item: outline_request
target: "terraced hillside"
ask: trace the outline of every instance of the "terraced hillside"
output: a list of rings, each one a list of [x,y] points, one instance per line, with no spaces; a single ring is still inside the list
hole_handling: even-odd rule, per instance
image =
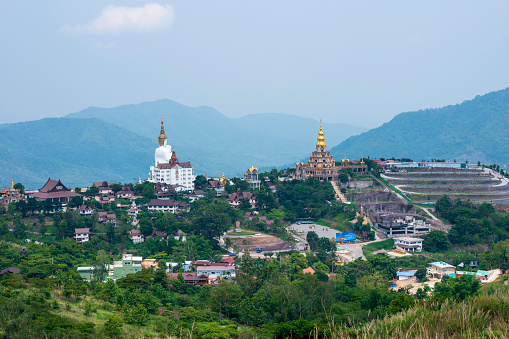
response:
[[[473,168],[466,169],[434,168],[429,169],[408,169],[397,171],[389,171],[381,176],[397,189],[406,194],[409,198],[418,203],[434,202],[440,196],[446,194],[464,200],[470,199],[471,201],[478,202],[486,201],[496,203],[509,203],[509,182],[499,174],[489,169]]]

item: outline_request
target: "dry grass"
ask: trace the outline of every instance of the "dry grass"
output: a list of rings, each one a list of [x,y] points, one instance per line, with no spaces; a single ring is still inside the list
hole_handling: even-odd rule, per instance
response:
[[[331,339],[346,339],[355,338],[359,339],[390,338],[418,338],[422,339],[441,338],[509,338],[509,293],[505,291],[498,291],[491,295],[482,295],[460,303],[455,303],[447,301],[441,304],[437,303],[429,303],[381,320],[377,320],[358,327],[337,327],[329,323],[331,330]]]

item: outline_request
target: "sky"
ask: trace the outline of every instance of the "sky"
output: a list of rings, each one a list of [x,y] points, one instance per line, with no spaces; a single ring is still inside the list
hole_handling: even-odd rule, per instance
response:
[[[290,114],[324,120],[329,123],[346,123],[372,128],[387,122],[398,113],[455,104],[509,86],[509,1],[359,1],[325,0],[321,1],[281,0],[277,1],[201,0],[150,1],[28,0],[0,2],[0,124],[63,116],[90,106],[109,107],[168,98],[189,106],[210,106],[230,117],[272,112]]]

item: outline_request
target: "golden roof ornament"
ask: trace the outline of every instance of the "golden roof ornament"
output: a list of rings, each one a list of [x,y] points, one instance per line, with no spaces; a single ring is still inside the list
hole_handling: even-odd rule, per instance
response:
[[[322,121],[320,118],[320,127],[318,135],[316,147],[317,149],[322,148],[326,149],[326,145],[323,131],[322,126]]]
[[[14,189],[14,184],[12,179],[11,182],[11,189]]]
[[[225,178],[224,173],[223,171],[222,178],[221,176],[220,180],[223,186],[225,186],[228,180]]]
[[[165,134],[164,127],[163,118],[161,118],[161,129],[160,134],[158,138],[159,146],[164,146],[164,142],[166,141],[167,137]]]

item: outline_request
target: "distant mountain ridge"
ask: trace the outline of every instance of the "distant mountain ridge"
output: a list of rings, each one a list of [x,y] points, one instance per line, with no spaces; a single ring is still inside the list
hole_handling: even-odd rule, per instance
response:
[[[91,107],[62,118],[51,118],[20,123],[0,125],[0,186],[9,186],[11,181],[24,183],[28,188],[40,188],[48,178],[59,179],[71,187],[90,185],[93,181],[106,180],[131,182],[136,178],[147,179],[150,166],[154,163],[154,153],[160,128],[161,117],[164,117],[166,132],[169,144],[175,148],[179,160],[186,161],[190,158],[196,174],[204,174],[206,170],[209,176],[220,176],[223,172],[228,176],[241,176],[251,165],[259,168],[280,166],[296,162],[299,157],[307,157],[314,148],[319,127],[318,121],[295,116],[271,113],[245,116],[241,118],[228,118],[211,107],[189,107],[170,100],[159,101],[108,108]],[[336,144],[349,136],[363,132],[367,128],[338,124],[323,124],[328,144]]]
[[[351,158],[357,158],[368,155],[372,158],[379,157],[403,157],[418,160],[436,158],[461,161],[467,160],[471,163],[497,163],[505,166],[509,166],[509,92],[509,88],[486,94],[456,105],[398,114],[389,122],[379,127],[349,138],[331,149],[331,153],[336,157],[342,157],[344,153]]]
[[[101,108],[93,107],[68,115],[69,118],[99,118],[153,140],[153,145],[148,151],[151,155],[157,145],[157,138],[159,134],[161,117],[163,116],[168,143],[174,147],[180,160],[187,161],[189,157],[197,175],[206,173],[211,176],[219,176],[224,172],[226,176],[241,175],[251,166],[262,167],[283,165],[296,162],[299,157],[307,157],[314,148],[319,127],[319,122],[315,120],[291,115],[272,113],[248,115],[240,118],[229,118],[212,108],[207,106],[189,107],[167,99],[133,105],[125,105],[112,108]],[[327,142],[334,145],[350,136],[366,131],[366,128],[342,124],[323,124]]]

